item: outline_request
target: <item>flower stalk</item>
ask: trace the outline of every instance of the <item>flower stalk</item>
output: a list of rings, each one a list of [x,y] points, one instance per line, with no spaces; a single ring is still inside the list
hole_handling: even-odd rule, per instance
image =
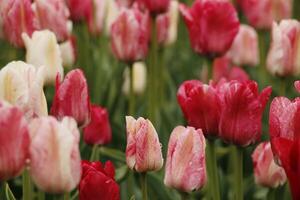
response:
[[[236,146],[234,148],[234,156],[235,154],[234,164],[235,168],[234,173],[235,195],[235,200],[243,200],[243,154],[242,149]]]
[[[133,63],[130,63],[129,66],[130,75],[130,79],[129,96],[129,115],[134,116],[135,112],[135,102],[134,85],[134,74]]]
[[[148,200],[147,184],[147,180],[146,173],[141,173],[141,183],[142,195],[142,199],[144,200]]]
[[[32,199],[31,190],[31,182],[29,172],[26,168],[26,170],[24,170],[22,179],[23,189],[23,200],[30,200]]]

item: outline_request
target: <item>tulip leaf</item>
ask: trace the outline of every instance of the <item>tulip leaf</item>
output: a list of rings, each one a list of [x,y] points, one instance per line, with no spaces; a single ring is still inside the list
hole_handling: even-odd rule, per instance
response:
[[[114,159],[124,163],[126,162],[125,158],[126,159],[125,153],[119,150],[106,147],[101,147],[100,150],[100,154],[106,156],[107,156]]]
[[[5,188],[6,199],[9,200],[16,200],[16,199],[13,194],[11,190],[10,189],[9,185],[6,183]]]
[[[116,170],[115,176],[115,180],[119,183],[121,182],[126,178],[129,171],[129,167],[128,169],[127,165],[124,165],[120,167]]]

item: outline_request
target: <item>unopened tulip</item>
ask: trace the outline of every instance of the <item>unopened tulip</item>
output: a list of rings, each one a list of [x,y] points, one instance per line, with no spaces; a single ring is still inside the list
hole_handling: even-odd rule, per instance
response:
[[[127,141],[126,154],[126,161],[129,168],[137,171],[138,172],[156,171],[162,168],[163,164],[163,160],[162,156],[161,147],[157,133],[151,122],[147,119],[141,117],[136,120],[132,116],[127,116],[126,119]]]
[[[272,40],[270,49],[268,54],[267,61],[267,68],[271,74],[283,77],[291,75],[299,75],[300,73],[300,23],[296,20],[283,20],[278,24],[273,22],[272,33]]]
[[[155,15],[163,13],[167,11],[170,3],[170,0],[137,0],[138,3],[142,9],[146,9],[153,15]]]
[[[279,21],[283,19],[286,19],[291,18],[292,10],[292,1],[294,0],[239,0],[238,2],[250,24],[256,28],[263,29],[270,29],[272,26],[273,21]]]
[[[257,82],[253,81],[242,82],[234,81],[226,82],[220,85],[218,89],[219,94],[222,100],[222,108],[219,127],[219,136],[225,141],[236,145],[243,146],[247,146],[254,143],[259,141],[261,136],[261,131],[262,117],[264,109],[272,91],[271,87],[267,87],[259,94]]]
[[[298,98],[292,101],[285,97],[277,97],[273,99],[273,100],[270,107],[269,120],[269,127],[270,135],[272,139],[278,137],[280,137],[292,140],[296,138],[300,137],[299,125],[300,111],[300,99]]]
[[[112,162],[108,161],[104,165],[100,162],[94,162],[82,161],[82,175],[81,180],[79,186],[79,200],[120,200],[120,190],[118,184],[114,181],[115,170]]]
[[[110,127],[109,117],[108,113],[106,109],[99,106],[93,105],[91,107],[91,120],[89,124],[83,129],[84,135],[84,140],[87,144],[98,145],[102,145],[107,144],[111,141],[112,137],[111,126]]]
[[[4,100],[17,107],[21,109],[24,113],[27,119],[30,120],[35,117],[44,116],[48,114],[47,108],[47,104],[43,89],[44,77],[44,68],[37,69],[33,66],[25,63],[21,61],[13,61],[1,69],[0,74],[0,99]]]
[[[137,62],[133,64],[133,89],[134,93],[138,94],[142,94],[144,91],[146,87],[146,81],[147,71],[145,63],[141,62]],[[128,68],[126,68],[124,72],[124,76],[125,80],[123,86],[123,92],[127,95],[129,95],[130,79],[130,72]]]
[[[111,31],[111,27],[114,22],[118,17],[121,10],[120,6],[115,2],[117,1],[108,0],[107,5],[107,12],[105,20],[105,34],[108,36],[110,36]]]
[[[231,59],[234,64],[239,65],[247,65],[254,66],[258,65],[259,61],[259,51],[258,40],[258,36],[255,30],[255,29],[250,26],[246,25],[241,25],[238,33],[234,40],[234,41],[229,51],[228,51],[226,55]]]
[[[205,139],[201,130],[201,129],[196,130],[190,126],[186,128],[182,126],[177,126],[171,134],[168,146],[168,149],[166,165],[166,171],[165,175],[164,182],[166,186],[174,188],[184,192],[191,192],[197,190],[201,188],[205,185],[207,177],[206,176],[205,148],[206,146]]]
[[[191,8],[188,8],[183,4],[180,5],[180,11],[184,18],[187,27],[189,32],[190,41],[191,45],[195,52],[203,55],[207,55],[211,57],[223,55],[231,46],[234,39],[238,32],[239,28],[239,22],[236,10],[233,6],[229,1],[219,0],[196,0]]]
[[[3,21],[3,27],[4,35],[7,40],[14,45],[19,47],[23,47],[24,45],[21,35],[24,33],[28,34],[30,36],[37,28],[36,18],[34,13],[31,7],[31,1],[29,0],[11,0],[7,2],[6,9],[4,9],[2,13]]]
[[[47,29],[55,33],[56,37],[57,37],[58,41],[65,41],[70,35],[70,26],[72,26],[72,22],[69,19],[70,14],[68,9],[64,1],[60,0],[35,0],[36,11],[36,15],[38,20],[39,28],[42,29]]]
[[[157,35],[157,41],[159,44],[163,44],[167,39],[168,35],[168,31],[170,24],[170,20],[169,16],[165,14],[160,14],[162,15],[158,15],[156,19]]]
[[[104,25],[104,21],[106,12],[106,8],[107,0],[92,0],[92,7],[91,11],[87,14],[86,18],[89,30],[91,34],[97,35],[101,33]],[[111,1],[113,0],[109,0]]]
[[[44,191],[51,193],[60,193],[69,192],[75,188],[80,181],[81,173],[81,161],[79,147],[80,134],[74,119],[66,117],[59,123],[54,117],[43,117],[32,120],[30,124],[31,145],[30,146],[30,174],[37,187]]]
[[[221,102],[216,90],[212,85],[207,85],[197,80],[191,80],[189,81],[185,81],[180,87],[177,93],[177,99],[183,113],[187,121],[189,126],[195,127],[197,129],[202,129],[205,136],[218,136],[218,127],[220,116],[221,106]]]
[[[281,185],[283,185],[286,181],[286,175],[283,168],[279,166],[275,163],[271,147],[271,144],[268,142],[264,142],[260,144],[259,144],[255,150],[252,155],[252,159],[254,167],[254,175],[256,184],[258,184],[266,187],[275,188]]]
[[[169,17],[169,24],[167,37],[165,42],[163,43],[166,45],[170,45],[174,43],[177,39],[178,30],[179,16],[179,4],[177,0],[171,0],[169,9],[167,13],[166,13]]]
[[[282,166],[283,167],[288,178],[290,189],[292,194],[293,200],[299,200],[300,198],[299,182],[300,172],[300,139],[298,138],[293,141],[288,139],[282,138],[278,138],[272,139],[271,144],[272,142],[272,145],[273,153],[279,157],[279,160]]]
[[[0,125],[1,123],[0,130],[0,181],[5,181],[9,179],[13,178],[17,176],[21,173],[29,156],[29,150],[30,140],[27,122],[24,117],[22,112],[16,107],[13,107],[4,102],[0,102],[0,114],[1,112],[0,121]]]
[[[135,0],[116,0],[116,2],[117,2],[119,6],[128,7],[129,7],[133,4]]]
[[[71,70],[66,76],[62,83],[58,75],[56,85],[55,97],[54,95],[53,103],[51,109],[51,114],[60,119],[65,116],[69,116],[74,118],[77,122],[79,126],[83,126],[87,125],[90,119],[90,100],[88,90],[87,82],[85,77],[83,73],[80,69]]]
[[[58,73],[62,79],[63,75],[63,68],[62,63],[61,52],[54,33],[47,30],[42,31],[36,31],[33,33],[31,38],[26,34],[22,34],[26,49],[26,62],[27,62],[33,65],[37,68],[42,67],[42,66],[46,67],[45,78],[46,83],[54,83]]]
[[[140,60],[145,58],[147,54],[148,50],[149,34],[149,20],[148,15],[143,13],[136,8],[132,8],[130,9],[124,8],[121,12],[118,17],[112,25],[111,28],[111,44],[113,53],[115,57],[122,61],[131,63],[132,62]]]
[[[92,0],[66,0],[66,3],[69,9],[71,17],[72,20],[77,21],[85,19],[89,12],[90,13],[92,9]]]
[[[77,54],[76,53],[76,38],[74,37],[70,37],[68,40],[63,43],[62,43],[59,45],[61,54],[62,62],[63,62],[63,66],[68,67],[72,67],[74,64],[75,63]]]
[[[229,81],[232,80],[237,80],[242,82],[245,81],[249,80],[249,76],[248,75],[242,68],[234,66],[232,66],[229,58],[225,57],[220,57],[222,58],[218,58],[214,59],[213,66],[213,68],[212,79],[216,82],[220,81],[221,79],[225,79]]]

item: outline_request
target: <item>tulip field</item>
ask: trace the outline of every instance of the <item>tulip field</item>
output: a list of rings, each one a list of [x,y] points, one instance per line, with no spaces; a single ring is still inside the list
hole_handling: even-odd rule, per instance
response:
[[[300,62],[300,0],[0,0],[0,200],[206,200],[300,200]]]

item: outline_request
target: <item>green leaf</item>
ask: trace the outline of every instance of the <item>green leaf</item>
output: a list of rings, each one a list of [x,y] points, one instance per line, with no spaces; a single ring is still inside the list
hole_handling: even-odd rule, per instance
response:
[[[9,187],[9,186],[6,182],[5,189],[6,199],[9,200],[16,200],[16,199],[13,194]]]
[[[128,169],[127,165],[124,165],[120,167],[116,170],[115,179],[118,183],[122,182],[127,176],[127,175],[129,171],[129,167]]]

